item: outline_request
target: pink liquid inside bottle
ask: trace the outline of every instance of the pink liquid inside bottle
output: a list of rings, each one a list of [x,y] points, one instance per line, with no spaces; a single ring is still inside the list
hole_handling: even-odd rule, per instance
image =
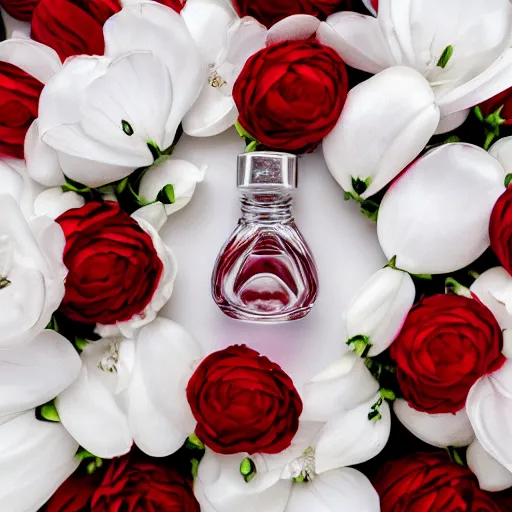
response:
[[[256,152],[238,155],[238,186],[241,192],[241,208],[242,214],[237,227],[219,254],[212,276],[212,293],[215,301],[223,312],[229,316],[240,320],[264,322],[280,322],[298,319],[308,314],[315,302],[318,284],[316,267],[308,246],[297,228],[292,215],[293,193],[297,183],[297,156],[284,153]]]

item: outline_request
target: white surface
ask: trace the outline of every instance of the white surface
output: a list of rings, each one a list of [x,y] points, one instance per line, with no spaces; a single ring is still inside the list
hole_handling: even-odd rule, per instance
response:
[[[195,195],[187,207],[171,216],[160,234],[173,250],[178,260],[178,274],[173,295],[162,313],[186,327],[197,339],[205,354],[231,345],[244,343],[279,363],[292,377],[298,385],[312,377],[336,357],[345,352],[342,312],[356,292],[372,274],[386,263],[378,244],[375,225],[360,214],[356,203],[343,201],[343,192],[328,172],[321,151],[302,157],[299,163],[299,186],[295,201],[295,218],[317,261],[320,287],[317,302],[311,313],[305,319],[278,325],[263,325],[240,322],[226,317],[218,308],[211,297],[210,286],[211,274],[218,252],[236,225],[240,212],[238,194],[236,187],[236,157],[245,147],[233,128],[215,137],[202,139],[183,136],[174,154],[175,157],[189,160],[197,166],[208,164],[205,181],[197,186]]]

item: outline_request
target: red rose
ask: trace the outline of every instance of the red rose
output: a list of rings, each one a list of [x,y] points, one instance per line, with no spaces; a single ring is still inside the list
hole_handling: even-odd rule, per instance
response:
[[[323,19],[333,13],[341,10],[345,0],[281,0],[277,1],[273,0],[234,0],[233,4],[240,17],[247,16],[253,17],[268,28],[283,19],[291,15],[300,14],[305,14],[314,16]]]
[[[248,60],[234,85],[233,97],[239,111],[239,123],[260,143],[269,148],[301,153],[312,151],[332,129],[340,116],[348,90],[348,82],[344,63],[335,51],[312,40],[304,41],[287,41],[266,47],[255,54]]]
[[[39,0],[0,0],[0,4],[2,7],[9,15],[18,20],[27,22],[31,20],[33,12]]]
[[[489,231],[491,246],[494,252],[500,261],[503,267],[512,275],[512,187],[508,187],[496,203],[493,209],[490,220]]]
[[[443,452],[434,453],[416,453],[387,463],[379,471],[373,483],[381,499],[381,512],[505,512],[492,496],[480,490],[476,479],[469,469],[451,462],[447,454]]]
[[[38,114],[38,100],[44,85],[36,79],[19,68],[11,64],[0,62],[0,154],[22,159],[24,155],[24,139],[28,129]]]
[[[91,512],[120,512],[125,510],[132,512],[200,512],[199,504],[194,496],[191,481],[187,480],[174,468],[152,462],[138,462],[132,463],[126,458],[114,459],[101,484],[92,497]]]
[[[302,403],[291,379],[279,366],[257,352],[243,345],[229,347],[210,355],[203,360],[189,381],[187,389],[187,398],[197,422],[196,434],[208,447],[220,454],[232,454],[241,452],[274,454],[282,451],[289,446],[298,428],[298,422],[302,409]]]
[[[479,378],[500,368],[505,360],[501,352],[503,343],[502,332],[493,315],[479,300],[455,295],[437,295],[423,300],[410,312],[401,331],[391,347],[391,356],[396,361],[398,382],[404,397],[413,409],[430,413],[454,413],[463,408],[470,389]]]
[[[100,484],[102,477],[99,470],[91,475],[83,475],[78,472],[69,477],[59,488],[52,497],[46,506],[45,512],[78,512],[90,510],[90,504],[93,494]]]
[[[69,56],[82,54],[95,55],[103,55],[104,51],[103,25],[109,17],[122,9],[119,0],[40,0],[33,14],[31,29],[31,35],[32,39],[51,47],[57,52],[63,61]]]
[[[501,124],[509,125],[512,124],[512,88],[504,91],[480,104],[480,108],[484,117],[486,117],[495,112],[501,108],[499,116],[505,121]]]
[[[89,324],[98,323],[108,325],[128,320],[145,309],[151,300],[159,282],[163,269],[163,265],[154,247],[151,237],[125,212],[114,202],[90,202],[79,208],[69,210],[56,219],[64,231],[66,242],[64,253],[64,262],[68,269],[65,294],[60,310],[72,320]]]

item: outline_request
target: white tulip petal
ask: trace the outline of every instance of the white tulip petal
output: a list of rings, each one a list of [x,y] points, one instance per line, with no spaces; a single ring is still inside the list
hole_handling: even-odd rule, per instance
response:
[[[370,180],[370,185],[361,197],[366,198],[374,194],[384,187],[408,165],[420,152],[433,134],[439,122],[439,111],[434,102],[434,97],[428,82],[416,71],[403,67],[394,67],[386,70],[353,88],[349,93],[341,116],[336,126],[324,140],[323,150],[327,165],[334,178],[347,191],[353,191],[352,179]]]
[[[165,207],[166,205],[158,201],[153,203],[152,203],[138,209],[133,214],[134,218],[140,219],[150,224],[157,232],[161,229],[165,223],[167,219],[167,215]]]
[[[236,21],[238,17],[230,2],[223,0],[188,0],[180,13],[189,31],[204,59],[207,64],[214,64],[224,44],[227,31],[230,25]]]
[[[57,152],[41,140],[38,127],[38,119],[34,120],[26,134],[24,148],[27,171],[30,177],[39,183],[50,187],[63,185],[66,181],[60,165]]]
[[[475,280],[470,289],[493,314],[501,328],[507,330],[512,329],[512,317],[509,313],[505,304],[496,299],[496,293],[512,286],[512,278],[508,272],[502,267],[495,267],[484,272]]]
[[[472,442],[474,438],[474,433],[465,409],[463,409],[454,414],[449,413],[443,414],[430,414],[415,410],[408,405],[404,399],[399,399],[394,402],[394,412],[402,424],[412,433],[417,437],[424,442],[437,447],[443,448],[451,446],[460,447],[466,446]]]
[[[37,196],[34,205],[35,214],[39,216],[45,215],[52,219],[55,219],[70,209],[79,208],[85,204],[85,199],[80,195],[72,191],[63,192],[62,188],[58,187],[53,187],[42,192]]]
[[[8,39],[0,43],[0,61],[9,63],[18,67],[44,84],[48,82],[52,76],[60,70],[62,66],[60,59],[55,51],[51,48],[30,39]]]
[[[184,328],[172,321],[162,318],[156,318],[153,322],[141,329],[137,339],[134,373],[130,387],[129,418],[131,432],[137,445],[144,451],[153,456],[166,456],[180,448],[195,427],[195,422],[186,398],[186,387],[194,369],[194,364],[202,357],[198,344]]]
[[[172,108],[165,127],[165,136],[163,145],[164,149],[172,144],[179,123],[198,97],[201,90],[206,81],[206,66],[192,37],[182,17],[173,10],[159,3],[150,1],[126,7],[110,18],[104,25],[105,49],[105,54],[111,58],[133,51],[149,51],[167,66],[171,78],[173,95]]]
[[[392,186],[385,195],[380,206],[377,227],[380,245],[388,258],[396,257],[396,266],[409,272],[417,274],[438,274],[447,273],[463,268],[477,259],[489,246],[488,224],[493,206],[504,190],[504,171],[499,163],[480,148],[468,144],[456,143],[444,145],[433,150],[413,164]]]
[[[76,381],[57,398],[56,405],[62,424],[81,446],[98,457],[105,458],[113,458],[129,452],[133,443],[126,416],[116,401],[115,393],[116,383],[116,374],[101,370],[97,367],[109,345],[105,341],[87,345],[82,354],[82,368],[79,376]]]
[[[452,131],[458,128],[465,122],[471,112],[470,108],[465,110],[461,110],[445,116],[442,116],[439,124],[436,130],[435,135],[447,133]]]
[[[363,360],[353,352],[348,352],[330,365],[305,385],[301,394],[304,408],[300,421],[314,421],[325,422],[332,419],[344,411],[351,409],[373,397],[378,390],[379,384],[366,367]]]
[[[506,441],[512,434],[512,360],[507,360],[500,370],[492,374],[480,378],[472,387],[467,398],[466,407],[469,418],[478,440],[486,452],[508,470],[512,472],[512,445]]]
[[[292,480],[267,480],[264,475],[258,474],[247,484],[240,472],[240,464],[247,455],[243,454],[229,456],[217,455],[208,449],[199,465],[198,474],[194,486],[194,491],[203,511],[226,512],[263,512],[284,512],[292,487]]]
[[[45,330],[37,335],[28,345],[10,350],[0,350],[0,416],[10,415],[38,406],[51,400],[73,383],[78,376],[81,366],[81,361],[76,351],[69,341],[59,334],[50,330]]]
[[[506,174],[512,173],[512,136],[499,139],[496,143],[494,143],[489,150],[489,154],[496,158],[500,162],[504,169]]]
[[[287,17],[274,24],[267,32],[266,41],[266,46],[286,41],[304,40],[314,36],[321,22],[314,16],[303,14],[296,14]]]
[[[388,49],[387,43],[380,29],[379,23],[375,17],[349,12],[338,12],[328,17],[325,22],[335,30],[337,37],[336,50],[347,65],[374,74],[394,65],[394,61]]]
[[[74,456],[78,449],[78,445],[60,424],[39,421],[35,417],[35,411],[31,410],[0,425],[0,510],[15,512],[36,512],[53,494],[62,483],[78,468],[79,462]]]
[[[377,421],[373,421],[368,418],[371,408],[379,399],[378,395],[351,410],[341,413],[335,418],[327,423],[320,433],[315,446],[316,460],[316,472],[319,474],[330,470],[365,462],[380,453],[388,441],[391,427],[391,416],[389,404],[385,401],[379,406],[379,411],[382,417]]]
[[[312,481],[293,485],[286,512],[331,512],[335,511],[380,512],[379,498],[377,493],[366,476],[353,468],[342,468],[327,472],[315,477]]]
[[[388,267],[380,270],[366,282],[350,303],[345,312],[345,319],[347,336],[348,340],[357,335],[363,335],[368,337],[372,345],[367,356],[374,357],[388,348],[400,331],[409,311],[413,305],[415,297],[415,288],[411,276],[405,272]]]
[[[207,84],[203,88],[197,100],[185,116],[182,124],[184,132],[188,135],[198,137],[207,137],[219,134],[231,127],[236,122],[238,115],[238,111],[233,99],[230,95],[226,95],[221,89],[228,86],[225,84],[220,88],[216,88]]]
[[[141,180],[139,188],[139,195],[148,201],[155,201],[159,192],[168,184],[172,184],[174,189],[175,203],[165,205],[165,212],[169,215],[179,210],[187,205],[193,196],[197,183],[202,182],[204,178],[206,167],[200,169],[187,161],[171,158],[170,157],[156,163],[146,172]]]
[[[490,455],[486,452],[477,439],[468,448],[466,454],[468,466],[478,479],[479,485],[482,490],[493,492],[498,492],[512,487],[512,473],[500,464]]]

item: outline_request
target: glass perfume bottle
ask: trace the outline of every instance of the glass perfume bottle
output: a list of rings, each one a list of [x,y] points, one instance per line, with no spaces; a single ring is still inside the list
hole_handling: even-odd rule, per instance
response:
[[[241,193],[241,217],[236,228],[219,254],[212,274],[212,292],[214,300],[225,314],[239,320],[263,322],[282,322],[301,318],[308,314],[314,305],[317,294],[318,281],[315,263],[308,247],[297,227],[292,216],[292,206],[294,191],[297,185],[297,156],[285,153],[266,152],[254,152],[238,155],[237,185]]]

